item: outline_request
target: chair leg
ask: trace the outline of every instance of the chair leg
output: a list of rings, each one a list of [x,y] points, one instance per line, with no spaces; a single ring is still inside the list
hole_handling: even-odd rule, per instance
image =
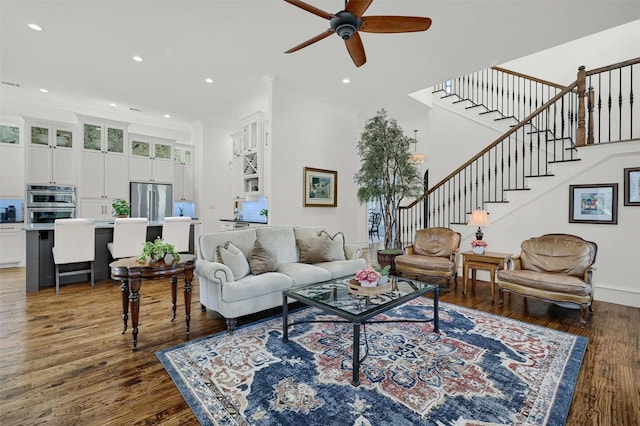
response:
[[[229,334],[233,334],[237,324],[237,318],[228,318],[226,321],[228,332]]]
[[[90,262],[91,270],[91,285],[92,289],[95,289],[94,271],[94,261],[92,261]]]
[[[56,264],[55,267],[55,274],[56,290],[56,294],[59,294],[59,292],[60,276],[59,265]]]

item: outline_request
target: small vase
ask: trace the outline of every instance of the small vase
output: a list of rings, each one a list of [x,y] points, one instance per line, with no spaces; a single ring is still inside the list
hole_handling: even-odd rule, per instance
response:
[[[485,247],[479,246],[473,248],[473,252],[480,255],[484,254],[485,250]]]
[[[377,282],[370,283],[365,281],[359,281],[361,286],[364,287],[375,287],[377,286]]]
[[[381,275],[381,276],[377,283],[379,285],[384,285],[388,283],[388,275]]]

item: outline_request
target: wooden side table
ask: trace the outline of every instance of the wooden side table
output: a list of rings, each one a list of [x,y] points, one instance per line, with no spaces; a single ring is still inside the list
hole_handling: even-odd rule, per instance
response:
[[[470,269],[472,273],[472,289],[475,290],[476,280],[476,270],[484,270],[490,272],[491,297],[493,302],[495,296],[495,292],[496,282],[495,282],[497,270],[509,268],[512,254],[508,253],[491,252],[487,251],[483,254],[477,254],[470,250],[462,253],[463,259],[463,294],[467,294],[467,283]]]

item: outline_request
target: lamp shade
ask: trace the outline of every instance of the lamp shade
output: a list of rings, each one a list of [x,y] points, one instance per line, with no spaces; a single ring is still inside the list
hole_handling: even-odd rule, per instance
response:
[[[424,154],[420,153],[413,153],[411,157],[411,161],[419,164],[424,163],[425,159],[425,158]]]
[[[468,223],[468,226],[476,226],[481,227],[490,225],[490,222],[487,211],[483,210],[473,210],[471,218]]]

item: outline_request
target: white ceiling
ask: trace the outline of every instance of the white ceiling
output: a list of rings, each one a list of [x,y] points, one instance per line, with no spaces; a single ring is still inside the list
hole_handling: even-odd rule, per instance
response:
[[[93,0],[54,0],[36,1],[0,0],[0,80],[20,84],[20,88],[0,85],[0,96],[6,99],[21,98],[40,104],[54,103],[110,115],[121,114],[162,123],[191,123],[197,120],[222,128],[234,128],[240,118],[266,105],[268,85],[264,78],[272,75],[276,83],[353,111],[370,114],[383,107],[409,122],[422,113],[416,102],[406,95],[449,78],[496,65],[640,18],[640,1],[539,1],[375,0],[365,15],[407,15],[432,17],[433,24],[427,32],[404,34],[361,34],[367,55],[366,65],[355,68],[340,38],[334,35],[291,55],[282,52],[330,27],[327,21],[280,0],[154,0],[105,1]],[[310,4],[332,13],[343,9],[343,0],[308,0]],[[26,26],[35,22],[45,30],[37,33]],[[132,55],[143,56],[143,63],[133,62]],[[205,84],[205,77],[213,77],[214,84]],[[349,85],[341,84],[344,77],[352,79]],[[50,90],[48,94],[39,93],[40,87]],[[108,106],[112,101],[118,104],[117,109]],[[133,114],[128,108],[143,110]],[[172,119],[161,118],[168,112]]]

